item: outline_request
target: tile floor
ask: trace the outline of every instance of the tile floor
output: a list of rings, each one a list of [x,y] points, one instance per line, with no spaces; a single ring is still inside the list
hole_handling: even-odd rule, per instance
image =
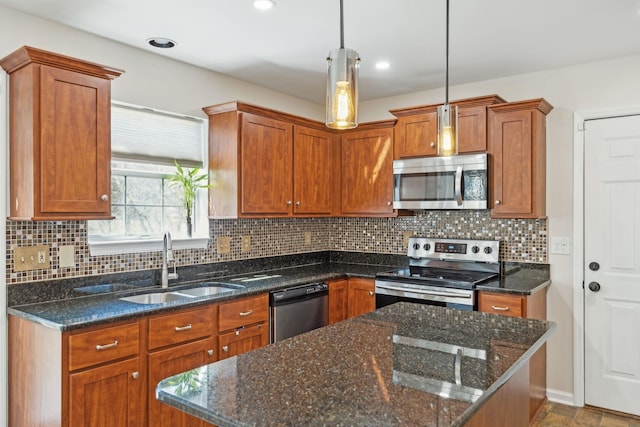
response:
[[[640,427],[640,417],[636,417],[620,413],[603,410],[593,407],[588,406],[580,408],[549,402],[542,409],[535,420],[530,427],[627,427]]]

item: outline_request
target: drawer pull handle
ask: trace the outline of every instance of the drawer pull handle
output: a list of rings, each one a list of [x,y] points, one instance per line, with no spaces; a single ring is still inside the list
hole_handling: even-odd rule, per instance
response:
[[[180,327],[177,326],[174,328],[176,332],[178,332],[192,329],[192,324],[187,324],[187,325]]]
[[[96,347],[95,347],[97,351],[108,350],[106,349],[114,348],[118,346],[118,342],[117,340],[109,344],[101,345],[96,345]]]
[[[225,346],[222,347],[222,349],[224,352],[228,352],[229,351],[229,347],[225,345]]]
[[[247,310],[249,311],[241,312],[240,311],[239,316],[243,317],[246,316],[251,315],[253,312],[253,310]]]
[[[208,355],[212,357],[214,355],[214,351],[215,350],[211,349],[207,351]]]
[[[510,307],[501,307],[492,305],[491,307],[493,310],[500,311],[509,311],[510,309]]]

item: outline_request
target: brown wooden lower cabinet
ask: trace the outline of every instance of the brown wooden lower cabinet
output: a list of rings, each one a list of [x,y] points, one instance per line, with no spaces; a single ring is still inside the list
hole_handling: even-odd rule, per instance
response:
[[[140,409],[145,407],[143,398],[144,382],[144,376],[143,365],[139,357],[123,361],[112,363],[99,367],[71,374],[69,380],[69,406],[70,426],[100,427],[104,426],[125,427],[144,426],[145,411]]]
[[[351,278],[328,281],[329,291],[329,324],[331,324],[375,310],[375,283],[374,279],[358,278]]]
[[[165,378],[217,361],[216,338],[214,337],[180,345],[151,353],[148,357],[148,383],[147,390],[148,412],[148,425],[155,427],[202,427],[206,425],[204,421],[179,410],[162,403],[155,398],[155,390],[158,383]]]
[[[479,291],[478,296],[478,311],[487,312],[511,316],[546,320],[546,297],[547,289],[546,287],[530,295],[520,295]],[[529,364],[529,403],[528,408],[529,420],[534,419],[540,409],[547,400],[546,391],[546,343],[531,357]]]
[[[267,322],[262,322],[252,326],[240,328],[234,331],[219,334],[219,359],[221,360],[247,352],[264,346],[269,344],[269,328]]]
[[[62,332],[16,316],[9,316],[9,427],[176,427],[203,427],[203,421],[156,401],[155,389],[159,381],[173,375],[268,344],[268,294],[148,316],[143,316],[138,319]],[[218,334],[220,324],[237,326],[241,319],[251,319],[252,324]]]

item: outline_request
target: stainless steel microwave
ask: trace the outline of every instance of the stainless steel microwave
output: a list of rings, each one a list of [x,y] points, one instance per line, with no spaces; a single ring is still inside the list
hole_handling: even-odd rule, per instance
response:
[[[394,198],[393,205],[394,209],[422,210],[437,209],[453,210],[458,209],[487,209],[488,191],[488,154],[471,154],[446,157],[427,157],[397,160],[393,161],[394,187]]]

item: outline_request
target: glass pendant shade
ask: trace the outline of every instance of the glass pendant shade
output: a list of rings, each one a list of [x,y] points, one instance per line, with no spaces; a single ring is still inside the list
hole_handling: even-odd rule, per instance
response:
[[[358,72],[360,59],[357,51],[350,49],[341,48],[330,51],[327,59],[328,63],[327,95],[326,104],[326,126],[335,129],[349,129],[357,127],[358,123]]]
[[[458,154],[457,126],[458,116],[458,107],[454,105],[445,104],[437,107],[438,126],[437,154],[440,156],[453,156]]]

